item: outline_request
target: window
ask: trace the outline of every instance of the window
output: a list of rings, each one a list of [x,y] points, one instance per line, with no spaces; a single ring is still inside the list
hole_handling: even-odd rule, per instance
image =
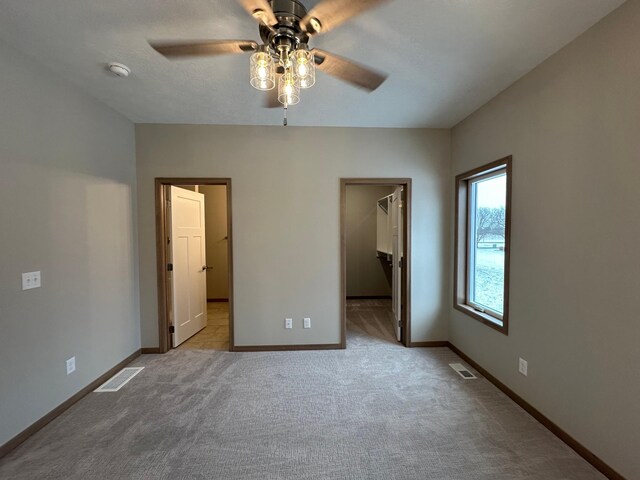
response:
[[[456,177],[456,203],[455,290],[454,307],[476,319],[506,334],[508,333],[508,292],[510,237],[510,194],[511,156]]]

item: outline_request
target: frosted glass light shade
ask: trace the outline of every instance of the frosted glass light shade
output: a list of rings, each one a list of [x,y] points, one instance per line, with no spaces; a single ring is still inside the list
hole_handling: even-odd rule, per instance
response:
[[[315,84],[315,68],[314,55],[309,51],[305,49],[299,49],[294,52],[293,57],[293,62],[294,74],[299,81],[301,88],[309,88]]]
[[[294,105],[300,102],[300,85],[299,81],[291,69],[288,69],[280,78],[278,85],[278,100],[284,105]]]
[[[250,66],[250,83],[256,89],[265,91],[273,89],[275,86],[275,68],[273,59],[269,53],[264,51],[259,51],[251,55]]]

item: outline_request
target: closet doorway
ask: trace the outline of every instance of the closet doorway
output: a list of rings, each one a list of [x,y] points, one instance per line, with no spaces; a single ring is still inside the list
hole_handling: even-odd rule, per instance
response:
[[[160,350],[163,354],[171,348],[228,351],[233,351],[233,329],[231,179],[157,178],[156,183],[156,217]]]
[[[411,318],[410,310],[411,260],[411,178],[377,178],[373,179],[343,178],[341,183],[341,346],[346,349],[347,341],[356,344],[381,341],[411,346],[410,332]]]

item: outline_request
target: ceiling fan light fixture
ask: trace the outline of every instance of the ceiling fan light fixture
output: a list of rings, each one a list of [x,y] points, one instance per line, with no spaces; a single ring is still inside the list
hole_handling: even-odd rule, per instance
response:
[[[253,87],[259,90],[265,91],[272,90],[275,86],[275,65],[272,57],[266,48],[262,48],[251,55],[250,64],[250,82]]]
[[[311,88],[315,83],[315,62],[313,53],[304,48],[302,48],[295,51],[293,56],[294,70],[295,74],[299,81],[301,88]]]
[[[292,69],[287,69],[284,74],[280,77],[278,85],[278,98],[279,102],[286,106],[294,105],[300,102],[300,85],[299,80],[293,73]]]
[[[266,96],[265,108],[273,108],[283,103],[286,112],[288,106],[297,104],[300,100],[300,88],[311,88],[316,82],[316,68],[340,80],[370,92],[376,90],[388,76],[350,60],[317,48],[310,49],[308,43],[313,36],[326,33],[356,16],[390,0],[315,0],[312,8],[308,12],[301,0],[236,0],[259,25],[260,44],[253,40],[214,40],[150,43],[151,47],[166,58],[173,59],[231,54],[251,53],[250,64],[250,84],[258,90],[267,91],[272,90],[272,94]],[[109,69],[115,74],[125,76],[129,71],[127,67]]]

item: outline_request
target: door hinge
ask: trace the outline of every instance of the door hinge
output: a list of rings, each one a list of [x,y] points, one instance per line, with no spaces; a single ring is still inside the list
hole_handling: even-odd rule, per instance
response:
[[[404,264],[403,259],[404,261],[403,257],[399,259],[399,264],[398,264],[400,269],[404,268],[403,267],[403,262]]]
[[[173,264],[171,263],[170,262],[167,266],[167,270],[169,271],[173,271]]]
[[[169,325],[169,333],[173,333],[171,334],[175,333],[175,328],[172,324],[170,327]]]

